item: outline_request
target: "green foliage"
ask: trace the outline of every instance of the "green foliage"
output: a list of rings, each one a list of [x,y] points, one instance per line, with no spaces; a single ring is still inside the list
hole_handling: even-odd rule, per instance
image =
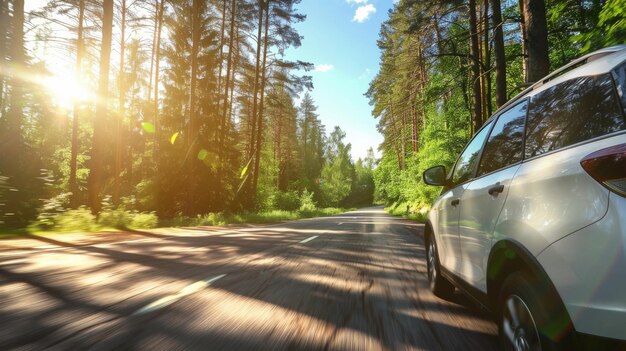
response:
[[[96,222],[96,217],[92,214],[90,210],[85,207],[79,207],[81,208],[70,210],[64,210],[52,209],[48,208],[48,212],[44,213],[40,213],[38,219],[29,226],[29,230],[35,232],[42,231],[65,232],[91,232],[100,228]],[[48,204],[55,202],[48,200]]]
[[[43,205],[38,211],[38,215],[36,221],[32,224],[37,228],[44,230],[49,230],[57,226],[56,220],[59,215],[65,213],[69,204],[69,199],[72,193],[62,193],[49,199],[43,200]]]
[[[354,169],[350,156],[351,144],[344,144],[345,133],[337,126],[333,131],[329,139],[327,154],[328,161],[322,169],[321,184],[320,188],[323,195],[323,200],[326,205],[337,207],[349,196],[353,184],[353,180],[355,176]]]
[[[68,232],[81,231],[90,232],[98,229],[94,215],[92,215],[90,210],[84,207],[80,207],[79,209],[65,211],[53,217],[54,225],[49,230],[60,232]]]
[[[271,204],[270,208],[287,211],[292,211],[297,210],[301,206],[299,194],[295,191],[290,191],[286,192],[276,191],[271,197]]]
[[[582,44],[581,52],[587,53],[600,48],[613,45],[626,44],[626,0],[607,0],[599,13],[597,24],[588,32],[575,35],[572,39],[573,42]]]
[[[178,227],[193,226],[207,226],[233,224],[255,223],[259,224],[266,223],[271,223],[289,220],[295,220],[303,218],[309,218],[321,216],[329,216],[345,212],[347,209],[339,208],[324,208],[307,209],[294,211],[280,210],[269,210],[257,212],[245,212],[227,215],[220,213],[210,213],[206,215],[199,215],[195,217],[177,216],[171,219],[161,221],[160,225],[167,226],[174,226]]]
[[[158,225],[158,218],[155,212],[148,213],[136,213],[131,216],[131,221],[128,228],[137,229],[145,229],[156,228]]]
[[[299,200],[300,200],[300,209],[299,207],[300,212],[311,212],[316,211],[317,207],[314,200],[314,193],[310,192],[305,189],[306,190],[303,190]]]

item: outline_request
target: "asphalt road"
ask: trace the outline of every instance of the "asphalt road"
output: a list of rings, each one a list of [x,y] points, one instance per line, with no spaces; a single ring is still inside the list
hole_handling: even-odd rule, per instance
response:
[[[458,294],[452,303],[435,298],[428,289],[421,225],[388,216],[378,207],[327,217],[256,227],[193,228],[110,234],[90,239],[58,236],[49,238],[0,241],[0,350],[15,349],[26,350],[35,349],[178,350],[187,349],[210,350],[498,350],[497,328],[487,315]]]

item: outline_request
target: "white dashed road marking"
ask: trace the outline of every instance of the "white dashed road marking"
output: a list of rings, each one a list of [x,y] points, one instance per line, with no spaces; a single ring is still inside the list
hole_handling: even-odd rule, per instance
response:
[[[199,281],[189,285],[180,290],[177,294],[166,296],[147,305],[142,308],[134,313],[132,315],[141,315],[155,311],[166,307],[174,303],[187,296],[206,288],[211,284],[227,275],[223,274],[218,276],[204,280]]]
[[[305,243],[309,242],[319,237],[317,236],[313,236],[311,237],[301,241],[300,243],[304,244]]]

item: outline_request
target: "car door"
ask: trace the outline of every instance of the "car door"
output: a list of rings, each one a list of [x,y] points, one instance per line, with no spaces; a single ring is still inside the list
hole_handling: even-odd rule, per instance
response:
[[[528,103],[527,99],[499,114],[487,141],[484,146],[474,180],[469,183],[462,195],[459,218],[459,240],[461,255],[465,264],[460,272],[460,276],[474,287],[486,292],[486,277],[485,270],[492,241],[492,235],[499,215],[504,205],[510,184],[520,166],[523,156],[523,139]]]
[[[456,274],[460,272],[465,264],[460,260],[461,252],[459,245],[459,218],[461,206],[461,198],[463,194],[474,174],[477,164],[479,154],[485,141],[492,123],[490,122],[482,128],[468,144],[457,161],[450,175],[450,185],[445,188],[441,196],[434,206],[437,210],[437,222],[438,232],[437,241],[440,264],[444,267]]]

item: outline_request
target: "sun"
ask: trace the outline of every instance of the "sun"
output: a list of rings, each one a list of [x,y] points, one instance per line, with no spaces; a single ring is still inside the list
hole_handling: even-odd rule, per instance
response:
[[[52,97],[53,101],[58,107],[69,110],[73,108],[75,101],[82,102],[95,101],[96,95],[87,87],[72,76],[67,77],[55,76],[48,76],[43,79],[41,83],[46,89]]]

